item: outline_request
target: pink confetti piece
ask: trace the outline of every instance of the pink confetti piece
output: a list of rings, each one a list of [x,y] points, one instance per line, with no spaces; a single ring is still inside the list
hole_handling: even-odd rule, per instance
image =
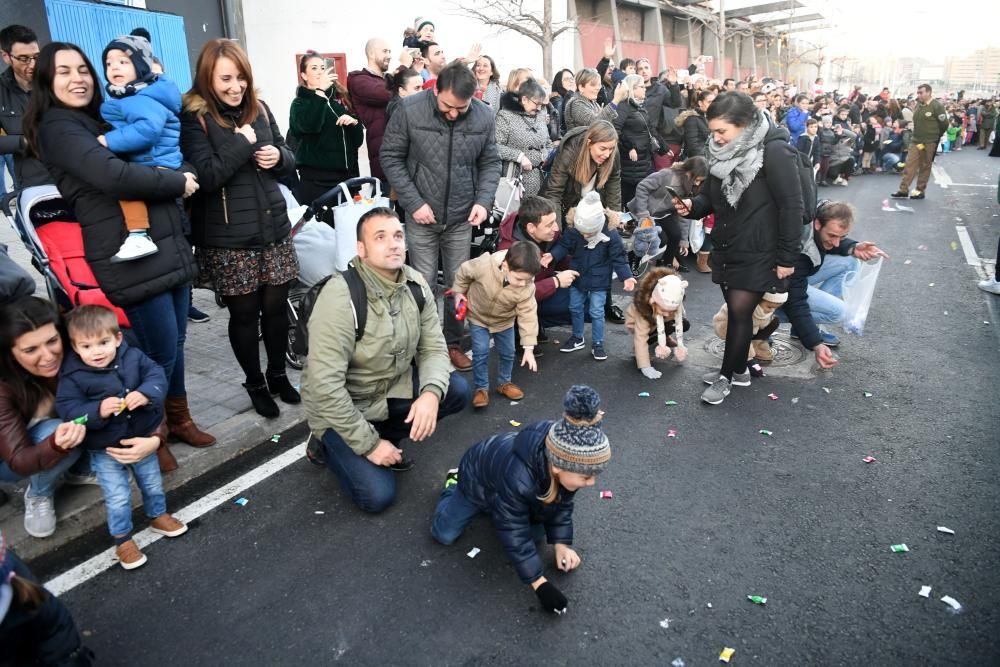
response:
[[[768,398],[772,400],[778,400],[779,397],[775,394],[774,393],[770,393],[769,395],[768,393]]]
[[[879,460],[872,456],[867,456],[862,459],[862,461],[869,464],[877,461]]]
[[[675,430],[671,429],[672,430],[668,430],[667,435],[668,438],[675,438],[677,437],[677,433]]]
[[[604,490],[600,492],[600,498],[605,499],[612,499],[613,497],[613,492],[609,490]]]

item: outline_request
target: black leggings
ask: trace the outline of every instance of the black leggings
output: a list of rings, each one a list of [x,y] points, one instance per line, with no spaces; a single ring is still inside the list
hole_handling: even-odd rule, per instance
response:
[[[723,288],[724,297],[727,304],[729,317],[726,335],[724,355],[720,374],[730,380],[734,373],[745,373],[747,368],[747,359],[752,337],[753,325],[752,317],[754,309],[760,302],[763,292],[752,291],[730,288]]]
[[[255,292],[249,294],[223,297],[230,314],[228,332],[231,346],[250,386],[258,386],[265,381],[261,372],[258,339],[258,324],[262,334],[268,362],[267,369],[270,375],[284,374],[285,354],[289,325],[286,304],[290,282],[280,285],[263,285]]]

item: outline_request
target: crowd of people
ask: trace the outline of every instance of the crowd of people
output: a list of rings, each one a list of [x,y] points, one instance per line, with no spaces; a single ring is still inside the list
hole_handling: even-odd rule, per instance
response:
[[[910,100],[861,91],[805,94],[772,78],[716,81],[705,75],[705,60],[655,74],[647,59],[615,61],[612,41],[595,67],[559,71],[551,84],[527,68],[512,69],[504,81],[496,60],[474,44],[465,57],[447,61],[431,20],[422,16],[404,33],[401,51],[378,37],[365,43],[365,65],[341,82],[316,51],[301,57],[286,141],[272,110],[258,95],[249,58],[235,41],[212,39],[200,51],[191,88],[182,95],[153,53],[149,33],[141,28],[110,41],[96,69],[79,46],[59,41],[41,47],[30,28],[12,25],[0,32],[0,50],[10,67],[0,77],[2,144],[16,188],[53,183],[80,224],[87,260],[109,303],[127,315],[127,340],[119,317],[106,306],[77,307],[64,317],[55,305],[34,296],[31,277],[17,276],[0,324],[0,480],[30,479],[25,495],[25,529],[39,539],[56,531],[54,496],[58,482],[100,485],[119,562],[131,570],[147,560],[133,541],[127,479],[134,474],[153,530],[174,538],[187,528],[166,510],[160,475],[177,467],[166,442],[170,437],[200,448],[216,442],[190,419],[184,382],[184,351],[193,284],[212,288],[228,309],[229,340],[255,412],[270,419],[286,404],[302,404],[311,431],[308,458],[333,472],[354,504],[366,512],[383,512],[396,498],[395,473],[413,466],[402,445],[431,437],[440,418],[489,405],[491,392],[521,401],[513,364],[535,372],[548,326],[573,329],[558,351],[570,355],[588,347],[595,362],[632,354],[638,371],[652,382],[662,378],[663,359],[685,362],[687,258],[722,289],[714,330],[727,342],[721,367],[706,374],[702,401],[716,406],[770,362],[769,339],[782,319],[823,368],[833,367],[837,336],[819,327],[843,320],[842,287],[861,262],[886,255],[876,244],[849,239],[856,211],[844,201],[817,201],[816,187],[847,184],[857,174],[903,171],[898,196],[921,199],[936,149],[986,148],[998,118],[994,100],[941,103],[924,84]],[[556,567],[569,572],[581,563],[572,546],[572,497],[609,463],[611,448],[601,426],[600,397],[588,386],[568,390],[562,417],[483,439],[449,473],[431,525],[435,540],[451,545],[474,515],[490,512],[516,570],[550,612],[566,609],[566,597],[546,578],[536,540],[555,544]],[[285,375],[286,297],[299,272],[284,189],[306,203],[362,172],[357,153],[366,145],[370,173],[391,194],[392,206],[372,208],[356,224],[357,254],[349,270],[318,286],[307,311],[308,353],[299,391]],[[0,639],[12,638],[11,617],[23,624],[49,606],[0,538],[1,586],[15,585],[16,602],[0,626]],[[472,254],[473,228],[495,223],[499,244],[477,257]],[[627,326],[633,349],[609,350],[603,333],[607,323]],[[610,299],[615,278],[634,296],[624,312]],[[518,189],[517,206],[497,206],[498,189],[513,182]],[[86,651],[64,635],[59,643],[86,665]],[[488,373],[490,349],[500,358],[494,383]],[[266,364],[262,370],[257,332],[264,342]]]

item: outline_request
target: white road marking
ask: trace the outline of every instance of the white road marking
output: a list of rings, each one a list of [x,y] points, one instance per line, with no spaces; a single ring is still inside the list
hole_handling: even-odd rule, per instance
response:
[[[187,524],[304,457],[307,440],[286,451],[220,488],[197,500],[173,514],[177,518]],[[114,546],[45,583],[45,588],[55,595],[60,596],[91,579],[117,564]],[[164,536],[152,532],[147,528],[133,535],[134,541],[141,550],[159,540]]]
[[[952,181],[945,170],[944,167],[936,163],[932,163],[932,173],[936,183],[944,189],[948,189],[952,185]]]
[[[949,187],[967,187],[990,188],[995,188],[999,187],[995,184],[975,184],[955,183],[951,183]]]
[[[981,279],[987,278],[985,269],[983,265],[983,261],[977,254],[966,227],[963,225],[956,225],[956,232],[959,238],[967,263],[974,268]]]

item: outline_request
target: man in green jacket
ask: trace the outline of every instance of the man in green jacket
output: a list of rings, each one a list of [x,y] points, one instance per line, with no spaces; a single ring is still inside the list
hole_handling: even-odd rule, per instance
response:
[[[394,501],[396,492],[393,470],[406,470],[413,465],[398,446],[405,437],[417,443],[432,435],[440,418],[463,410],[471,398],[467,382],[451,366],[433,294],[420,274],[404,264],[406,248],[402,223],[390,208],[375,208],[361,217],[357,230],[357,255],[352,262],[364,282],[367,295],[367,314],[363,337],[356,341],[356,321],[348,284],[339,273],[334,275],[319,293],[308,321],[309,352],[302,377],[301,389],[306,418],[315,439],[310,445],[310,458],[323,458],[359,509],[374,513],[383,511]],[[425,296],[420,310],[408,283],[417,283]]]
[[[892,198],[901,199],[924,199],[927,185],[930,177],[932,163],[941,137],[947,130],[949,123],[948,113],[941,102],[933,98],[931,85],[922,83],[917,90],[917,106],[913,113],[913,122],[912,135],[903,174],[898,191],[892,194]],[[915,175],[917,179],[917,188],[911,195],[910,186]]]
[[[978,124],[979,129],[978,144],[978,150],[984,150],[989,147],[990,142],[989,139],[997,124],[998,111],[996,107],[996,101],[992,99],[984,101],[979,113]]]

